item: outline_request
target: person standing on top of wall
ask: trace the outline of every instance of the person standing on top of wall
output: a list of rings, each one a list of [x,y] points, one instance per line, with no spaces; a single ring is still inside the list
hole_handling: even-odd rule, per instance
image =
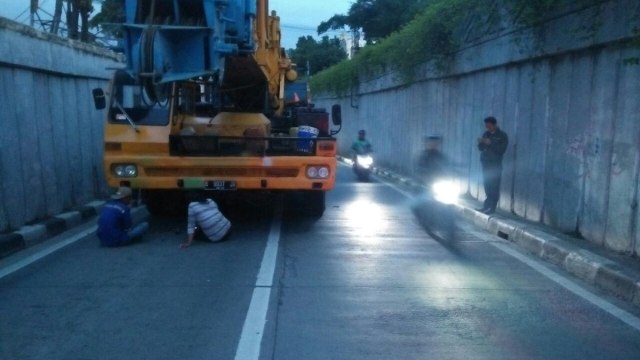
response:
[[[495,212],[500,194],[500,190],[502,167],[502,160],[508,144],[508,137],[506,133],[499,129],[496,118],[491,115],[484,120],[486,130],[480,139],[478,139],[478,148],[481,152],[480,159],[482,167],[484,187],[486,196],[483,207],[477,210],[487,214],[491,214]]]

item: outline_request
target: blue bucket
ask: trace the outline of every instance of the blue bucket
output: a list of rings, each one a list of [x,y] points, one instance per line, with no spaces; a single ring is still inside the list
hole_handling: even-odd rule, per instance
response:
[[[314,148],[315,141],[313,139],[317,137],[319,132],[317,128],[309,126],[303,125],[298,127],[298,131],[297,136],[299,138],[297,142],[297,151],[310,153],[313,152]]]

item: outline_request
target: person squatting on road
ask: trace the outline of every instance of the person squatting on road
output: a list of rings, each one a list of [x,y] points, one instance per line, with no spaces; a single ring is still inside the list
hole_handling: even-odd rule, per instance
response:
[[[486,130],[480,139],[478,139],[478,148],[481,152],[480,159],[482,167],[484,186],[486,197],[482,208],[477,210],[487,214],[491,214],[495,212],[500,194],[500,190],[502,167],[502,160],[508,144],[508,137],[506,133],[499,129],[496,118],[491,116],[484,119],[485,126]]]
[[[131,201],[132,190],[128,187],[121,187],[112,195],[110,200],[104,205],[98,223],[97,235],[102,246],[113,247],[127,245],[134,241],[139,239],[148,230],[149,226],[147,222],[142,222],[132,227],[132,220],[129,205]]]
[[[219,210],[217,205],[212,199],[206,198],[195,192],[187,192],[185,196],[188,203],[187,238],[179,247],[184,248],[189,247],[193,242],[196,230],[201,230],[208,240],[212,242],[220,242],[228,239],[231,233],[231,223]]]

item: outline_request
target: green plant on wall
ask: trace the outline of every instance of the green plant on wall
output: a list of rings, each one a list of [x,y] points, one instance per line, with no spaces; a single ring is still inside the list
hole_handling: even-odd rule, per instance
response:
[[[492,33],[498,33],[507,29],[533,35],[533,44],[521,42],[522,51],[533,53],[540,50],[544,37],[544,24],[548,19],[561,16],[569,12],[590,11],[592,21],[587,21],[576,29],[570,29],[574,38],[583,40],[596,33],[600,25],[599,18],[601,11],[602,0],[435,0],[427,3],[425,9],[403,28],[374,44],[366,46],[351,60],[344,61],[316,75],[311,81],[312,89],[317,92],[324,92],[342,95],[349,93],[351,87],[357,86],[362,79],[370,79],[389,72],[399,73],[401,83],[408,84],[414,81],[417,68],[424,64],[431,64],[433,69],[440,74],[445,74],[453,62],[456,52],[469,41],[473,42]],[[517,36],[513,36],[515,42],[522,40]],[[524,48],[531,45],[535,48]]]
[[[368,77],[389,71],[398,71],[405,82],[409,82],[413,77],[416,66],[424,62],[432,60],[442,63],[449,53],[456,48],[453,34],[455,27],[463,13],[467,0],[442,0],[432,2],[423,12],[401,30],[393,33],[383,40],[364,48],[351,60],[343,62],[319,74],[311,80],[311,86],[318,91],[322,91],[343,94],[347,93],[350,87],[358,85],[360,77]]]

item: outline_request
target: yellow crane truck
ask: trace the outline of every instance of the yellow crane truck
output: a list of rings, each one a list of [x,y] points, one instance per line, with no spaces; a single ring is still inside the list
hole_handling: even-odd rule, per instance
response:
[[[174,0],[170,1],[126,0],[124,6],[126,22],[120,26],[127,67],[116,70],[108,91],[93,89],[96,108],[108,108],[104,136],[104,165],[108,186],[128,186],[142,191],[143,198],[152,211],[157,210],[187,189],[229,192],[260,190],[273,191],[293,191],[301,193],[307,214],[321,215],[325,207],[325,193],[334,187],[336,172],[336,143],[327,112],[298,99],[285,99],[285,85],[296,80],[297,74],[280,43],[280,22],[275,12],[269,13],[268,0]],[[332,125],[341,126],[340,106],[336,105],[331,108]]]

